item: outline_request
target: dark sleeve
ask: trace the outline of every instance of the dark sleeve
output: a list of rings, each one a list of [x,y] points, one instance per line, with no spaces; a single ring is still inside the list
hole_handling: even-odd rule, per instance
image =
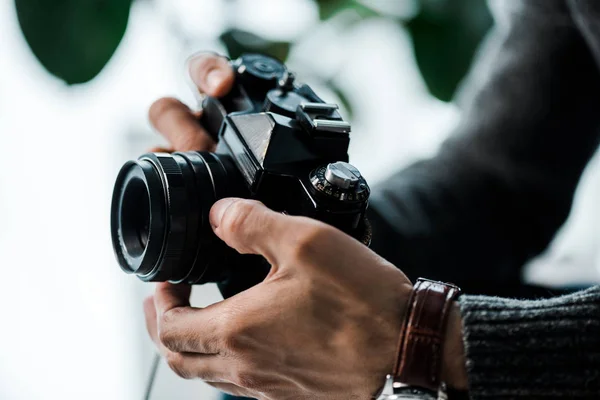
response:
[[[595,399],[600,398],[600,286],[558,298],[534,301],[522,301],[480,296],[463,296],[459,301],[463,322],[463,333],[469,381],[469,394],[472,399],[499,399],[534,398]]]
[[[544,249],[568,216],[575,188],[585,166],[597,147],[600,122],[600,84],[598,69],[586,44],[562,1],[541,0],[524,2],[513,0],[493,3],[505,8],[494,11],[496,23],[466,83],[462,98],[462,122],[434,158],[414,164],[373,189],[371,217],[374,228],[373,249],[405,271],[410,278],[421,276],[454,282],[468,289],[482,286],[499,287],[519,280],[520,270],[524,262]]]

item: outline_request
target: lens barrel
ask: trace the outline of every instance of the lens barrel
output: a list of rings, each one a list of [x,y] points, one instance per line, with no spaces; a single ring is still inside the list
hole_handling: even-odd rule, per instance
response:
[[[118,175],[113,194],[111,216],[111,230],[113,246],[120,266],[127,273],[135,274],[144,281],[164,281],[192,283],[219,282],[227,277],[228,271],[222,260],[226,260],[227,246],[214,235],[208,219],[210,208],[219,199],[232,196],[244,197],[245,189],[238,171],[229,157],[207,152],[167,153],[149,153],[125,164]],[[214,261],[219,261],[218,268]]]

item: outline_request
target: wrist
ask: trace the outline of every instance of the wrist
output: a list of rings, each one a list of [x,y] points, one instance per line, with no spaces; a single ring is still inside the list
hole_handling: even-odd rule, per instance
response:
[[[458,303],[454,302],[452,309],[449,315],[443,349],[442,380],[446,383],[448,387],[458,390],[468,390],[468,379],[466,367],[466,360],[463,341],[462,326],[462,319]]]
[[[415,284],[409,301],[399,347],[396,366],[379,399],[397,399],[399,394],[403,393],[412,395],[419,393],[428,398],[445,393],[443,382],[454,388],[466,387],[466,373],[463,363],[459,371],[453,371],[456,362],[460,363],[462,350],[460,313],[455,299],[460,295],[460,288],[452,284],[419,278]]]

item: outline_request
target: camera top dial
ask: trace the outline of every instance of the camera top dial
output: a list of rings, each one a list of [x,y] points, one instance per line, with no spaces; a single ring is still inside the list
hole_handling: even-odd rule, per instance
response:
[[[265,92],[275,87],[279,81],[286,75],[287,71],[285,65],[274,59],[263,55],[255,54],[244,54],[239,59],[232,61],[232,66],[237,73],[237,80],[242,84],[263,96]]]
[[[369,197],[370,189],[361,173],[352,165],[348,163],[340,161],[319,167],[311,172],[310,181],[314,189],[319,193],[330,199],[346,203],[365,202]]]

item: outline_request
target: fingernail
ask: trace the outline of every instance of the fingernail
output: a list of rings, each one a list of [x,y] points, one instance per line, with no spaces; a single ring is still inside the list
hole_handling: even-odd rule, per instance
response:
[[[209,221],[213,229],[217,229],[221,221],[225,212],[231,204],[240,199],[230,198],[226,198],[218,201],[213,205],[210,211],[209,216]]]
[[[219,68],[214,68],[208,72],[205,79],[206,79],[206,83],[209,89],[212,90],[216,90],[220,85],[224,78],[223,73]]]

